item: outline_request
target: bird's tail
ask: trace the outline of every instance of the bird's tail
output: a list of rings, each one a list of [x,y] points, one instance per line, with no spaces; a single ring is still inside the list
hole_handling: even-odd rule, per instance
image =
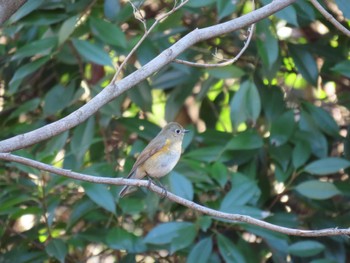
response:
[[[127,186],[127,185],[123,187],[119,194],[120,199],[121,198],[128,194],[129,194],[135,191],[136,189],[135,187]],[[133,178],[133,176],[135,173],[135,171],[132,171],[128,176],[127,178]]]
[[[134,187],[126,186],[124,186],[120,192],[119,195],[120,198],[124,197],[124,196],[133,192],[136,190]]]

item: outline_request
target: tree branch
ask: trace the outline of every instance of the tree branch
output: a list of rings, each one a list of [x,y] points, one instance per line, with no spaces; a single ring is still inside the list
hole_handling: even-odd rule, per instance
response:
[[[279,226],[257,219],[245,215],[225,213],[203,206],[191,201],[187,200],[169,192],[167,192],[167,198],[172,201],[207,215],[232,221],[246,223],[257,226],[277,232],[290,235],[309,237],[329,236],[346,235],[350,235],[350,229],[343,229],[333,228],[317,230],[307,230],[295,229]],[[147,187],[151,190],[159,195],[163,195],[163,189],[158,186],[151,184],[146,180],[142,180],[119,178],[98,177],[75,172],[68,170],[55,167],[36,161],[26,158],[10,154],[11,153],[0,153],[0,159],[19,163],[45,171],[70,178],[94,183],[116,185],[122,185],[139,186]]]
[[[146,30],[143,36],[142,37],[129,53],[117,70],[117,71],[112,80],[111,83],[115,83],[117,80],[117,78],[123,68],[130,58],[151,32],[159,23],[167,18],[187,3],[190,0],[184,0],[186,1],[182,1],[179,5],[175,5],[170,11],[164,14],[160,15],[160,17],[155,20],[151,27],[147,30],[146,25],[144,21],[140,20],[143,24]],[[130,2],[134,10],[134,14],[136,12],[135,9],[137,10],[137,8]]]
[[[339,30],[344,34],[349,37],[350,37],[350,30],[349,30],[346,28],[339,22],[325,9],[323,7],[317,0],[310,0],[310,1],[317,10],[331,23]]]
[[[243,48],[241,50],[234,58],[230,59],[224,59],[224,61],[223,62],[210,64],[206,63],[202,63],[192,62],[184,60],[179,59],[175,59],[174,62],[181,64],[184,64],[190,66],[204,68],[211,68],[222,67],[230,65],[234,63],[238,60],[248,47],[250,43],[254,31],[255,25],[256,24],[252,24],[249,28],[248,30],[249,34],[247,39],[244,44]]]
[[[222,67],[233,64],[234,63],[238,60],[248,47],[252,38],[255,27],[255,24],[252,24],[248,29],[248,36],[241,51],[233,58],[229,59],[220,59],[224,61],[217,63],[210,64],[208,63],[204,63],[192,62],[184,60],[179,59],[175,59],[174,62],[190,66],[204,68],[209,68]],[[253,0],[253,9],[255,9],[255,1]]]
[[[124,92],[147,78],[175,59],[179,55],[189,47],[199,42],[246,27],[258,21],[271,15],[296,1],[297,0],[275,0],[269,4],[239,18],[216,25],[201,29],[196,29],[185,36],[160,54],[144,66],[116,83],[112,82],[97,95],[80,108],[69,115],[57,121],[30,132],[26,133],[4,140],[0,142],[0,152],[9,152],[23,148],[50,138],[74,127],[81,123],[100,109],[104,105],[112,100]]]

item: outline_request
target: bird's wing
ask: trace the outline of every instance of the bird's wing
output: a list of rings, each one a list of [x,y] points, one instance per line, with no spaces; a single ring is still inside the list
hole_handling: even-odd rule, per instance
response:
[[[146,147],[137,158],[137,159],[132,168],[127,178],[131,178],[136,170],[138,166],[142,165],[145,161],[158,152],[162,150],[163,149],[161,148],[168,147],[168,140],[163,141],[161,142],[158,140],[153,139]]]

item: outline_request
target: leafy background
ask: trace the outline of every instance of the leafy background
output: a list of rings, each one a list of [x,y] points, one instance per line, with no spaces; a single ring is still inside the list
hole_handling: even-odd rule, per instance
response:
[[[47,141],[14,153],[56,166],[97,176],[126,177],[136,156],[167,121],[177,120],[192,132],[185,138],[183,156],[173,172],[162,181],[170,191],[182,197],[221,211],[248,215],[279,225],[299,229],[350,228],[350,192],[348,171],[350,154],[348,132],[350,97],[348,87],[350,82],[349,39],[337,31],[308,1],[301,0],[259,23],[249,48],[236,64],[222,68],[200,69],[172,63],[150,78],[110,102],[84,123]],[[246,224],[215,219],[185,208],[144,190],[122,200],[118,199],[119,187],[86,183],[39,171],[19,164],[2,162],[0,168],[0,262],[291,262],[336,263],[349,262],[350,243],[347,237],[304,238],[284,235]],[[84,104],[108,84],[114,73],[113,65],[123,60],[144,33],[144,25],[135,19],[130,3],[112,1],[40,1],[27,2],[1,29],[0,46],[0,122],[2,139],[35,129],[66,116]],[[122,76],[128,75],[192,30],[225,21],[252,11],[252,5],[249,1],[193,0],[154,29],[123,70]],[[247,34],[246,29],[203,42],[186,51],[180,58],[195,61],[215,61],[213,54],[231,59],[242,48]],[[143,11],[148,27],[159,13],[172,8],[172,1],[132,2]],[[339,21],[349,27],[350,11],[345,1],[337,0],[328,7]],[[269,2],[264,0],[256,3],[258,7]]]

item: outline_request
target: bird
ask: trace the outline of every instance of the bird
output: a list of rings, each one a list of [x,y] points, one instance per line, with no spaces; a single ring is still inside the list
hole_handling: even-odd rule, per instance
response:
[[[151,184],[152,178],[157,179],[165,176],[173,169],[179,160],[182,150],[182,143],[185,133],[190,131],[185,129],[178,123],[174,122],[169,122],[158,134],[144,149],[137,158],[127,178],[132,179],[141,179],[147,176]],[[128,186],[124,186],[118,195],[121,198],[130,193],[135,192],[135,187]],[[166,191],[164,187],[163,188],[166,196]]]

